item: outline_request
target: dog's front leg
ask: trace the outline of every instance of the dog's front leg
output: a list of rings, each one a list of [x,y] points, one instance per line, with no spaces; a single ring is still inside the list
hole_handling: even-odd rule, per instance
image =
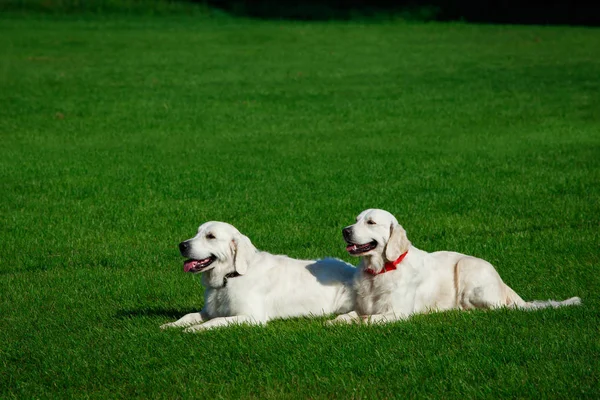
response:
[[[164,324],[159,328],[164,329],[172,327],[183,327],[200,324],[208,319],[207,313],[203,310],[198,313],[193,313],[187,314],[175,322]]]
[[[237,324],[242,324],[255,325],[266,324],[266,321],[261,321],[249,316],[244,315],[240,315],[241,316],[221,317],[212,319],[202,324],[191,326],[185,329],[184,332],[196,332],[202,330],[212,329],[225,326]]]
[[[388,314],[375,314],[366,316],[362,316],[363,323],[374,325],[379,324],[383,324],[392,322],[400,320],[404,320],[408,318],[408,316],[404,314],[386,313]]]
[[[327,325],[346,324],[358,323],[362,320],[361,319],[358,314],[354,311],[351,311],[351,312],[337,316],[334,320],[327,321]]]

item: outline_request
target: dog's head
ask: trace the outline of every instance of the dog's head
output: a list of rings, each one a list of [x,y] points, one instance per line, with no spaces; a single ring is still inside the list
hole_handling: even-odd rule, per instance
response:
[[[198,233],[192,238],[182,242],[179,245],[181,255],[187,259],[184,263],[184,271],[195,273],[206,272],[214,270],[224,274],[236,272],[242,275],[246,273],[249,259],[256,249],[252,244],[248,237],[241,234],[236,228],[229,224],[221,222],[212,221],[202,224],[198,229]]]
[[[346,250],[353,256],[371,257],[380,260],[384,263],[387,261],[394,261],[402,254],[408,250],[410,244],[405,231],[392,214],[384,210],[374,209],[367,209],[359,214],[355,224],[346,227],[342,230],[343,236],[347,244]]]

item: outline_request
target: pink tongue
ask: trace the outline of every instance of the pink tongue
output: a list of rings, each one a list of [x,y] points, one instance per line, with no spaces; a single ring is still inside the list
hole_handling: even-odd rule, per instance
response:
[[[356,249],[357,247],[357,245],[355,244],[349,244],[346,248],[347,251],[352,251]]]
[[[192,269],[198,264],[199,264],[199,261],[195,260],[190,260],[185,262],[184,263],[184,272],[188,272]]]

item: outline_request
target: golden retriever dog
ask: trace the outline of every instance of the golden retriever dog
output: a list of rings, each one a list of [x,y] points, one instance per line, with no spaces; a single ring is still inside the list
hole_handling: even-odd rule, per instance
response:
[[[347,313],[354,308],[353,278],[358,269],[338,259],[301,260],[257,250],[248,238],[231,225],[223,222],[207,222],[199,227],[197,234],[192,238],[179,244],[181,255],[187,259],[184,263],[184,272],[201,273],[204,287],[204,306],[200,312],[188,314],[176,321],[160,327],[187,327],[186,331],[191,332],[236,324],[266,324],[270,319]]]
[[[466,310],[475,308],[488,309],[503,307],[526,309],[536,309],[580,304],[581,300],[577,296],[563,301],[524,301],[517,293],[504,283],[495,268],[488,262],[479,258],[454,252],[444,251],[429,253],[412,246],[403,228],[392,214],[384,210],[368,209],[359,214],[355,223],[343,229],[343,236],[348,245],[346,249],[351,255],[361,257],[361,261],[355,281],[356,306],[354,311],[337,317],[332,323],[349,323],[361,321],[376,323],[405,319],[413,314],[454,309]]]

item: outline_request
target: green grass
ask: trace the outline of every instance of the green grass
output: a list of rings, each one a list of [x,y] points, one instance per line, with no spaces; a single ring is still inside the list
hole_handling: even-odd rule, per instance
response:
[[[0,19],[0,202],[0,398],[333,398],[450,397],[598,398],[600,367],[600,233],[600,30],[584,28],[407,24],[254,22],[224,18],[20,17],[5,15]],[[340,229],[367,207],[384,208],[395,214],[416,246],[429,251],[451,249],[491,260],[507,283],[526,299],[583,297],[582,307],[539,311],[452,312],[421,316],[381,327],[324,327],[324,319],[276,321],[263,328],[238,327],[189,335],[178,330],[160,331],[158,326],[203,306],[200,279],[183,273],[177,245],[207,219],[232,222],[261,249],[301,258],[333,256],[356,262],[345,254]]]
[[[26,15],[30,13],[47,13],[59,15],[70,14],[80,15],[88,13],[106,15],[114,14],[121,15],[125,14],[142,15],[170,15],[185,14],[206,15],[213,14],[215,10],[209,9],[205,4],[198,2],[194,3],[183,0],[74,0],[3,0],[0,4],[0,12],[3,11],[22,13]]]

